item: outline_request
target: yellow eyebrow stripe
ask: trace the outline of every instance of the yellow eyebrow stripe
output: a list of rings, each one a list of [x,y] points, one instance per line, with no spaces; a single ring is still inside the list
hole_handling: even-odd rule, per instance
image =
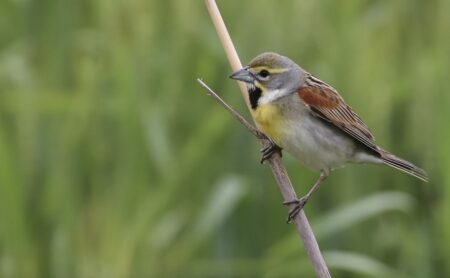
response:
[[[254,71],[258,72],[262,70],[266,70],[270,72],[271,74],[275,74],[285,72],[289,70],[288,68],[268,68],[264,66],[261,66],[252,68]]]
[[[257,80],[253,81],[255,82],[254,85],[255,83],[255,87],[259,88],[262,92],[266,92],[267,90],[268,89]]]

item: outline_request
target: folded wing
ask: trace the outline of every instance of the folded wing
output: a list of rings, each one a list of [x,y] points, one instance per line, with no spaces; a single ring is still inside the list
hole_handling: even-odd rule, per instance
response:
[[[313,115],[333,124],[335,126],[346,133],[360,143],[378,153],[381,152],[375,143],[374,138],[368,128],[361,119],[332,87],[312,76],[309,76],[305,86],[301,87],[298,91],[299,96],[306,106],[310,108]]]

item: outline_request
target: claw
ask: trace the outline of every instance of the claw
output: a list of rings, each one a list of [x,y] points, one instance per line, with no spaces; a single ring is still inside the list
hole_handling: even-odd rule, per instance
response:
[[[305,196],[299,199],[295,199],[290,201],[283,202],[284,205],[288,205],[295,204],[295,206],[289,211],[288,216],[286,222],[288,224],[292,223],[297,214],[303,209],[308,200],[309,199]]]
[[[270,141],[269,145],[268,145],[260,150],[262,154],[262,156],[260,162],[262,165],[264,161],[270,158],[273,154],[277,152],[282,156],[282,149],[271,140]]]
[[[306,195],[299,199],[295,198],[294,200],[284,202],[283,204],[286,205],[290,205],[295,204],[295,206],[290,210],[288,215],[287,222],[288,224],[292,222],[298,213],[301,211],[312,195],[318,188],[323,181],[328,177],[330,169],[325,169],[321,171],[321,174],[319,178],[313,186],[308,192]]]

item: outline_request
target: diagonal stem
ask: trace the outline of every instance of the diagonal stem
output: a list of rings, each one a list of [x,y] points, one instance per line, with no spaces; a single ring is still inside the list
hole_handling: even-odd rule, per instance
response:
[[[211,96],[229,112],[233,116],[246,128],[256,137],[259,139],[262,139],[269,140],[269,138],[252,125],[242,116],[238,113],[228,104],[216,93],[202,80],[198,78],[197,81],[203,87],[204,87],[208,94],[209,95]]]

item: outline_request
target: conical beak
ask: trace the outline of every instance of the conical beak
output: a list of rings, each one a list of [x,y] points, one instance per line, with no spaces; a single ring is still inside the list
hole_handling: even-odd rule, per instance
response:
[[[229,76],[232,79],[242,81],[244,82],[253,84],[256,78],[248,69],[248,67],[245,67],[235,72]]]

